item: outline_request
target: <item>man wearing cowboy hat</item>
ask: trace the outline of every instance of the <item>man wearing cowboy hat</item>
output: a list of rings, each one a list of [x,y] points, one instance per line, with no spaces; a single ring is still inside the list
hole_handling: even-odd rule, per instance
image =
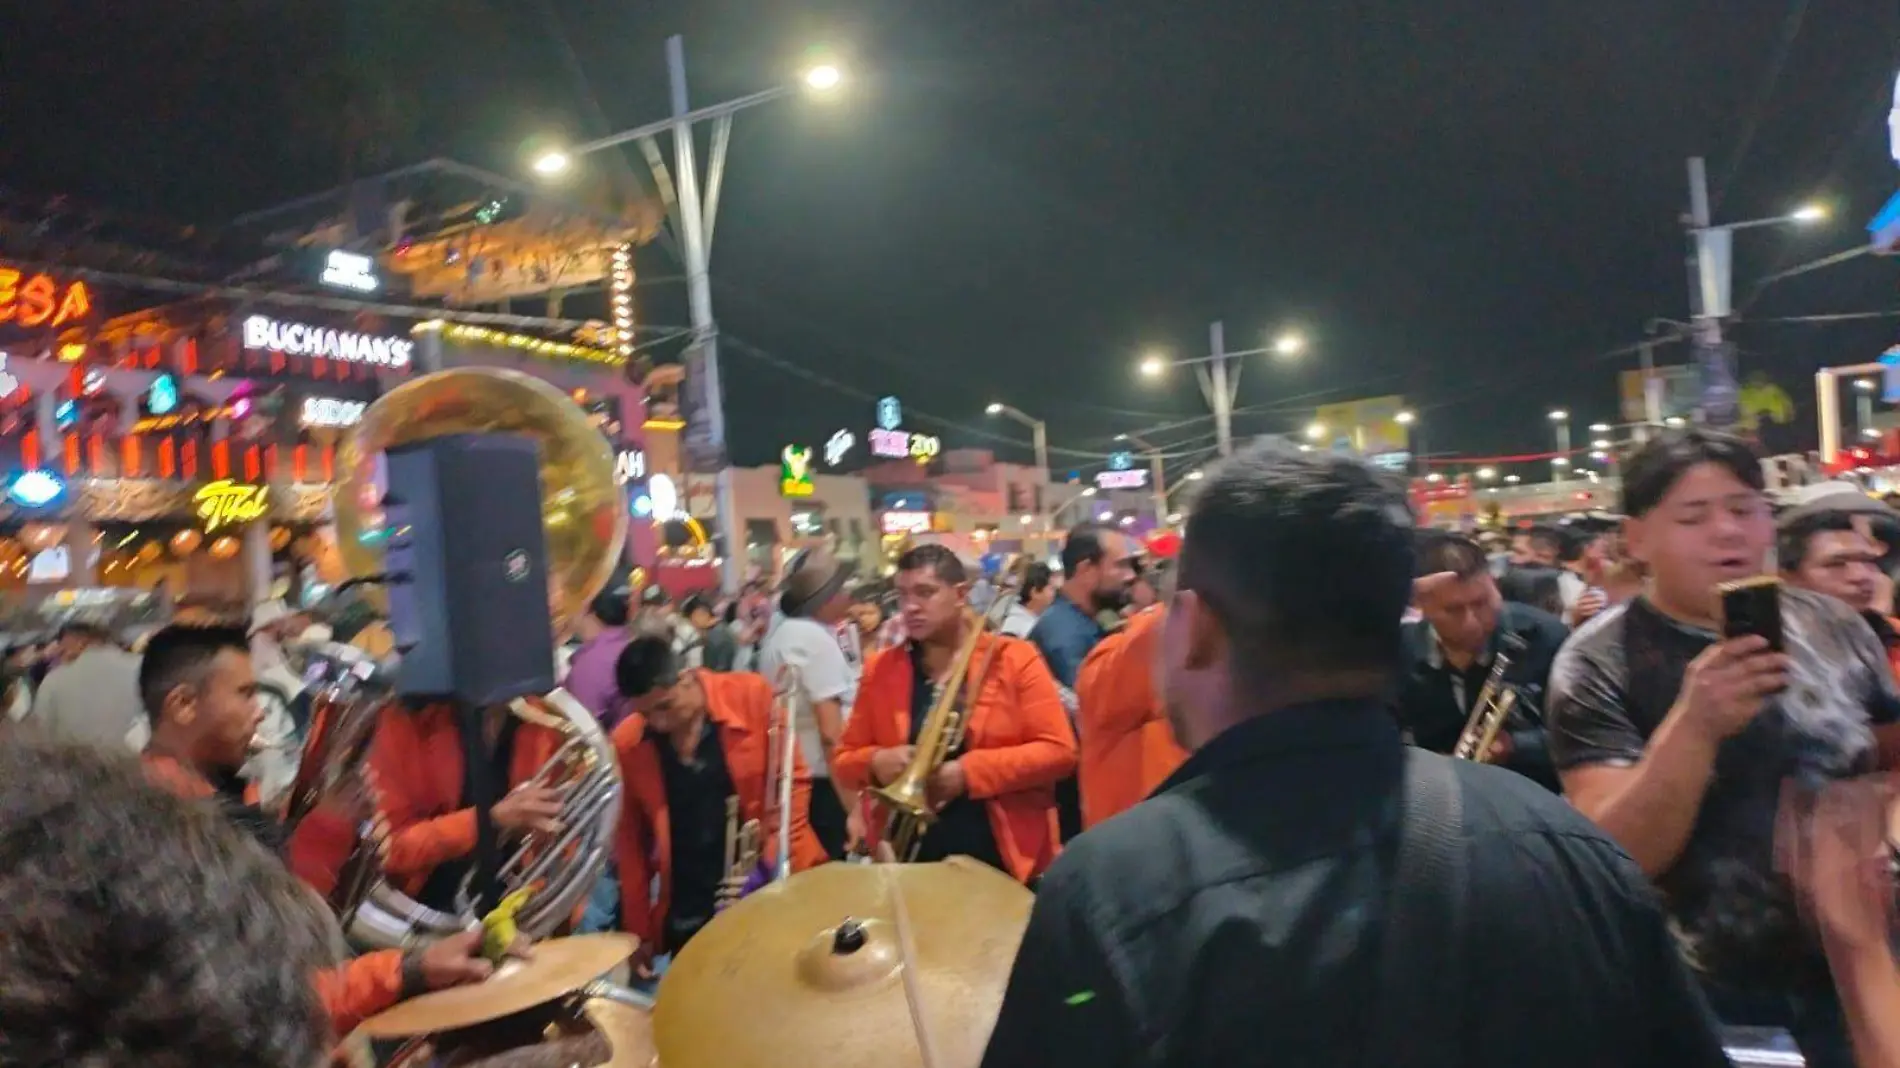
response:
[[[838,627],[847,620],[853,602],[845,587],[851,573],[823,548],[811,548],[793,558],[782,585],[777,618],[762,643],[759,672],[777,689],[782,669],[792,668],[797,674],[796,731],[812,775],[811,823],[821,843],[832,858],[841,859],[850,843],[861,834],[854,796],[837,788],[830,775],[830,759],[844,729],[858,685],[859,673],[855,658],[846,656]]]

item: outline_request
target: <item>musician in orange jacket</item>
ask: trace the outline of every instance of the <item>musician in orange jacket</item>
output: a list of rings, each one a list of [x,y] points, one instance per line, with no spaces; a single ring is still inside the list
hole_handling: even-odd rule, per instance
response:
[[[963,854],[990,864],[1029,884],[1055,860],[1060,847],[1054,787],[1077,767],[1076,742],[1055,680],[1034,646],[1022,640],[987,633],[978,638],[960,705],[968,710],[964,742],[930,774],[925,795],[938,817],[920,842],[918,862]],[[943,545],[922,545],[900,557],[895,583],[908,642],[880,653],[865,668],[851,715],[832,761],[835,780],[851,791],[890,783],[909,765],[923,724],[972,623],[967,617],[968,576],[960,559]]]
[[[139,679],[141,697],[153,726],[143,761],[151,781],[183,797],[215,801],[233,822],[254,834],[267,848],[280,852],[282,835],[274,817],[258,808],[256,791],[238,777],[262,714],[256,700],[257,684],[245,631],[235,628],[172,625],[152,635],[142,658]],[[364,1020],[411,995],[486,978],[491,966],[479,956],[479,931],[407,952],[392,950],[371,953],[318,973],[314,981],[335,1035],[343,1037]]]
[[[642,941],[636,959],[643,973],[652,956],[678,951],[713,915],[722,896],[730,891],[725,854],[729,800],[737,797],[739,825],[757,819],[761,860],[769,867],[777,862],[778,782],[767,783],[768,768],[777,769],[785,739],[770,729],[775,694],[759,675],[683,668],[667,637],[648,635],[633,639],[616,660],[616,684],[633,711],[612,734],[623,779],[623,809],[616,830],[623,927]],[[791,848],[793,869],[805,870],[829,859],[809,823],[810,775],[794,740],[792,747]]]
[[[1142,611],[1091,650],[1077,677],[1077,730],[1080,736],[1079,786],[1083,823],[1085,830],[1142,801],[1178,767],[1189,755],[1177,742],[1154,683],[1159,639],[1166,610],[1157,606]]]

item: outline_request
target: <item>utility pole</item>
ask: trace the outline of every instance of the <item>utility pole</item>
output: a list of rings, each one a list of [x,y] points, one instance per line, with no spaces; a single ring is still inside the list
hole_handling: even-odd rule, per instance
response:
[[[1690,288],[1694,348],[1702,384],[1701,409],[1703,421],[1723,425],[1732,421],[1737,395],[1734,373],[1723,345],[1722,320],[1729,314],[1731,297],[1733,227],[1716,227],[1712,224],[1705,159],[1693,156],[1688,162],[1692,256],[1690,267]]]
[[[710,449],[716,454],[715,503],[719,530],[723,536],[722,589],[731,596],[742,588],[747,537],[734,500],[718,356],[718,332],[711,305],[706,219],[702,207],[688,95],[682,37],[675,35],[667,39],[666,50],[673,115],[672,131],[678,172],[677,192],[691,324],[704,378],[705,411]]]
[[[1209,325],[1210,355],[1207,374],[1202,383],[1215,419],[1218,450],[1223,458],[1232,457],[1231,424],[1232,406],[1237,379],[1230,385],[1227,358],[1224,343],[1224,323],[1217,321]]]
[[[1157,528],[1167,525],[1168,508],[1167,495],[1164,477],[1164,462],[1162,454],[1158,450],[1150,449],[1149,457],[1153,498]]]

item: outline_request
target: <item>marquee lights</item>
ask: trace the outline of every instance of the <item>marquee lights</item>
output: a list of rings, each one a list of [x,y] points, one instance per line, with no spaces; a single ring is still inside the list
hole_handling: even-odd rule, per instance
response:
[[[634,348],[633,341],[634,323],[632,305],[634,279],[632,245],[623,243],[615,251],[612,258],[610,286],[616,352],[623,362],[631,358]]]
[[[269,508],[269,486],[237,483],[229,479],[222,479],[206,484],[195,493],[193,499],[197,515],[204,521],[206,533],[228,526],[249,523],[265,517]]]
[[[429,320],[418,324],[412,330],[412,334],[438,333],[449,340],[462,343],[514,348],[535,356],[572,360],[614,367],[625,366],[629,359],[620,353],[592,348],[439,320]]]
[[[278,321],[262,315],[254,315],[244,321],[244,345],[246,349],[279,352],[291,355],[397,368],[407,367],[411,361],[413,342],[402,338],[369,335],[300,323]]]
[[[13,323],[30,328],[58,328],[87,318],[92,310],[90,291],[83,281],[61,282],[42,272],[28,276],[18,269],[0,266],[0,323]]]

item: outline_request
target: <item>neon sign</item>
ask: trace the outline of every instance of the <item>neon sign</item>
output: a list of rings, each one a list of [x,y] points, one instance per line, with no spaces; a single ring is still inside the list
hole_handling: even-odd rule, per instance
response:
[[[359,422],[367,407],[367,403],[328,397],[310,396],[304,398],[300,416],[302,426],[317,428],[340,428],[352,426]]]
[[[782,450],[780,490],[783,497],[811,497],[815,490],[812,469],[812,449],[808,446],[788,445]]]
[[[7,489],[7,496],[18,504],[34,508],[46,506],[54,501],[64,492],[65,484],[57,475],[45,470],[28,470],[15,477]]]
[[[7,370],[7,362],[9,358],[6,353],[0,353],[0,400],[12,396],[19,390],[21,385],[18,379]]]
[[[176,381],[170,374],[159,374],[152,382],[148,392],[147,406],[150,413],[156,416],[168,415],[178,407],[179,393]]]
[[[47,274],[25,275],[17,269],[0,266],[0,323],[12,322],[28,328],[57,328],[85,319],[92,311],[90,292],[84,282],[77,280],[63,284]]]
[[[870,450],[873,455],[886,458],[913,459],[920,463],[925,463],[939,454],[942,448],[940,438],[930,435],[912,433],[908,431],[879,428],[869,432]]]
[[[1139,489],[1146,486],[1148,471],[1136,469],[1135,470],[1105,471],[1098,473],[1095,477],[1096,486],[1100,489],[1110,490],[1123,489]]]
[[[195,493],[193,499],[197,514],[204,522],[206,533],[223,527],[254,522],[268,513],[268,486],[236,483],[228,478],[206,484]]]
[[[831,467],[839,467],[856,443],[856,439],[848,430],[838,429],[827,442],[824,450],[826,464]]]
[[[246,349],[280,352],[290,355],[324,358],[398,368],[405,367],[410,363],[414,343],[408,339],[368,335],[298,323],[281,322],[261,315],[254,315],[244,321],[244,345]]]
[[[333,250],[328,253],[320,280],[325,285],[366,293],[374,293],[379,287],[379,281],[375,274],[373,258],[341,250]]]
[[[903,511],[887,511],[881,514],[881,529],[885,535],[903,535],[927,533],[931,530],[932,516],[931,512]]]
[[[616,454],[615,471],[616,482],[622,485],[643,480],[646,476],[646,457],[644,451],[636,449],[622,449]]]

